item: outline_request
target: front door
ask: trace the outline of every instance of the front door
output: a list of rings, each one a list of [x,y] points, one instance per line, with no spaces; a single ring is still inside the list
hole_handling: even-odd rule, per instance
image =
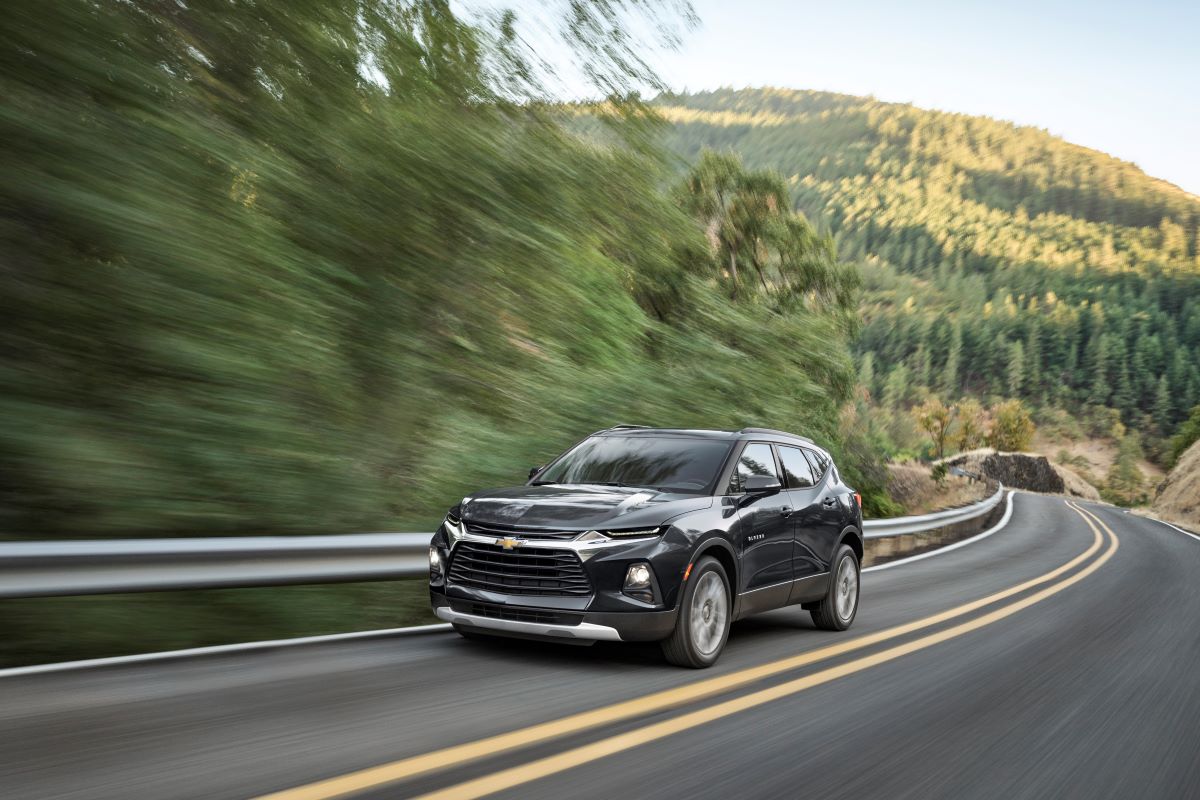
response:
[[[739,509],[739,536],[742,553],[743,592],[757,592],[778,585],[785,594],[792,577],[792,551],[793,543],[791,498],[785,489],[773,494],[746,498]],[[771,445],[766,443],[750,442],[743,450],[730,483],[730,494],[742,493],[745,479],[753,475],[771,476],[783,483],[779,475]]]

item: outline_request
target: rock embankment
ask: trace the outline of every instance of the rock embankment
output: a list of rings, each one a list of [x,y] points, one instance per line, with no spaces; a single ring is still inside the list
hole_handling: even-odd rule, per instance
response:
[[[1152,507],[1154,512],[1164,518],[1195,529],[1200,529],[1200,440],[1185,451],[1167,477],[1159,486]]]
[[[945,460],[947,465],[1002,482],[1006,487],[1053,494],[1065,494],[1091,500],[1100,500],[1099,492],[1075,473],[1064,467],[1052,463],[1044,455],[1029,453],[1006,453],[987,450],[968,451]]]

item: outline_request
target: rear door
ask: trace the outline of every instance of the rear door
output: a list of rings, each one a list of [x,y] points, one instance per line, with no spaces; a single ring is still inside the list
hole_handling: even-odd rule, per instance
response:
[[[792,551],[792,570],[794,580],[821,573],[827,569],[819,549],[822,529],[822,508],[820,502],[820,493],[812,466],[801,447],[778,445],[777,449],[785,476],[792,507],[794,511],[792,517],[793,546]]]
[[[834,547],[840,536],[843,527],[844,513],[843,502],[839,495],[841,482],[836,479],[830,458],[822,453],[807,448],[803,448],[816,478],[817,499],[813,517],[809,527],[809,542],[813,553],[819,564],[819,571],[824,572],[829,570]]]
[[[792,559],[793,535],[791,519],[792,507],[789,492],[785,489],[771,495],[749,498],[739,509],[739,542],[742,554],[743,591],[751,591],[778,584],[789,584],[792,577]],[[770,475],[784,482],[779,474],[771,444],[763,442],[750,442],[743,448],[730,482],[728,494],[743,494],[744,480],[752,475]]]

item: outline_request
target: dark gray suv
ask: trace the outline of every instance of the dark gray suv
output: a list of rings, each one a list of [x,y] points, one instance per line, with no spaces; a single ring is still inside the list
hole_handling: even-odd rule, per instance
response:
[[[532,470],[526,485],[471,494],[450,510],[430,545],[430,593],[434,613],[468,637],[503,635],[590,644],[596,640],[660,641],[667,660],[683,666],[706,667],[717,661],[733,620],[796,603],[809,610],[818,628],[847,630],[856,615],[863,543],[861,497],[843,482],[829,453],[806,438],[760,427],[731,431],[659,429],[622,425],[594,433],[548,464]]]

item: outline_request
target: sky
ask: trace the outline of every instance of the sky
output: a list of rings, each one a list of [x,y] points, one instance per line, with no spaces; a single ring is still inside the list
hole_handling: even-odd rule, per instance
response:
[[[674,90],[764,86],[835,91],[935,109],[988,116],[1043,128],[1070,141],[1134,162],[1146,172],[1200,196],[1200,0],[1132,3],[1015,0],[1007,2],[909,0],[817,3],[806,0],[692,0],[701,26],[685,34],[680,49],[653,58],[661,75]]]

